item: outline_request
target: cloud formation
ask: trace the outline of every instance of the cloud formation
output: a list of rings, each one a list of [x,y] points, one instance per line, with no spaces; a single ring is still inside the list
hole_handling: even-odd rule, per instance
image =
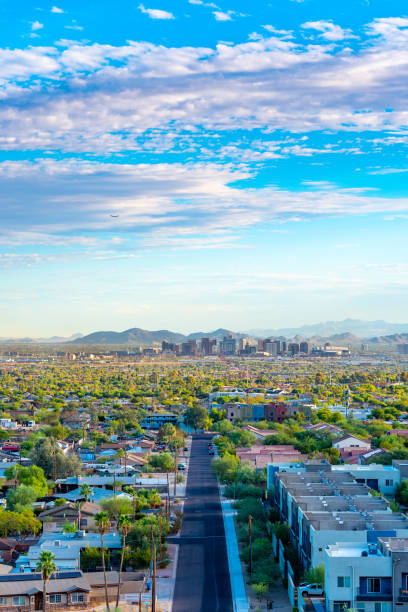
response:
[[[164,20],[171,20],[175,18],[173,14],[173,13],[159,9],[146,8],[144,5],[140,4],[139,6],[139,10],[143,13],[148,15],[151,19]]]

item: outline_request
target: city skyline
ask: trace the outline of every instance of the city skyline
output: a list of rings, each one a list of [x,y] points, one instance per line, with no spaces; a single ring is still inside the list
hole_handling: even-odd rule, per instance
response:
[[[3,36],[0,51],[1,104],[0,109],[0,273],[2,292],[0,303],[0,336],[47,336],[135,326],[150,329],[238,329],[295,326],[319,321],[352,318],[404,322],[408,290],[406,246],[408,200],[406,187],[408,20],[402,1],[345,3],[316,0],[268,2],[250,6],[245,1],[211,3],[204,0],[86,2],[29,3],[25,0],[16,5],[6,1],[0,9]]]

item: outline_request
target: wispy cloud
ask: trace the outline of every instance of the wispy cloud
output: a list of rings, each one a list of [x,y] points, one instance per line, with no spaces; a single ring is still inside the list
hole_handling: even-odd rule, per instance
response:
[[[41,22],[37,21],[33,21],[31,25],[31,30],[33,31],[37,31],[41,29],[43,29],[44,25]]]
[[[304,29],[310,29],[315,30],[321,33],[320,36],[326,40],[335,42],[343,40],[347,38],[355,37],[350,29],[344,29],[338,25],[335,24],[331,21],[326,21],[322,20],[320,21],[311,21],[303,23],[301,27]]]
[[[147,8],[142,4],[139,5],[139,10],[143,13],[148,15],[151,19],[162,20],[170,20],[175,19],[175,17],[173,13],[164,10],[158,9]]]
[[[64,13],[64,10],[56,6],[54,6],[51,8],[51,12],[56,14],[60,14]]]
[[[220,11],[214,11],[213,14],[215,18],[215,20],[220,21],[231,21],[234,13],[231,11],[226,12]]]

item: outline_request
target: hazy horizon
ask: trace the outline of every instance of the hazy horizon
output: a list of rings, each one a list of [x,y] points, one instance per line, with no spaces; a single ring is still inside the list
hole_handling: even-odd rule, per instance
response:
[[[200,0],[164,0],[144,3],[66,0],[53,3],[21,1],[17,4],[6,1],[1,6],[0,82],[2,95],[0,110],[0,275],[1,281],[0,336],[47,336],[127,328],[194,330],[294,327],[319,321],[346,319],[405,321],[408,287],[406,241],[408,218],[407,180],[408,24],[405,2],[394,0],[325,3],[321,0],[215,3]]]

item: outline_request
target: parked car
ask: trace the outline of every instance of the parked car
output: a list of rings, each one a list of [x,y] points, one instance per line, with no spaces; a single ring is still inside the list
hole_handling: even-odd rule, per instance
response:
[[[189,450],[187,446],[185,447],[184,448],[184,452],[187,452]]]
[[[304,586],[299,587],[299,589],[303,596],[320,596],[324,594],[324,590],[322,585],[315,583],[311,584],[308,584]]]
[[[212,448],[211,448],[208,450],[209,454],[210,455],[214,455],[215,453],[214,449]]]
[[[184,470],[186,469],[186,465],[183,463],[179,463],[178,465],[178,469],[180,470]]]

